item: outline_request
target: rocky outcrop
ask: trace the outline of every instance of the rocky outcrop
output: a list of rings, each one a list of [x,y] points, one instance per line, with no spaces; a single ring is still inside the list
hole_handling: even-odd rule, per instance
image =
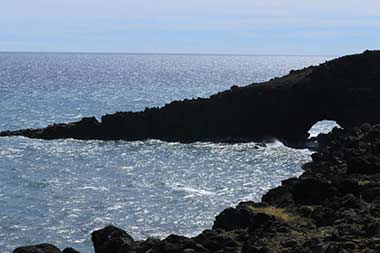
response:
[[[260,203],[251,202],[243,202],[233,208],[228,208],[216,216],[213,227],[192,238],[181,236],[171,235],[162,240],[150,238],[143,241],[135,241],[123,230],[112,226],[93,232],[92,237],[96,253],[108,252],[113,253],[168,253],[221,252],[241,253],[264,252],[380,252],[380,125],[363,124],[351,129],[334,129],[331,133],[320,135],[316,138],[319,143],[319,151],[312,155],[312,162],[305,164],[303,168],[305,172],[298,178],[291,178],[283,181],[280,186],[267,192]]]
[[[35,245],[20,247],[14,250],[13,253],[79,253],[79,252],[72,248],[67,248],[62,251],[60,249],[53,245],[49,244],[38,244],[40,245]]]
[[[218,93],[209,98],[175,101],[161,108],[148,108],[141,112],[120,112],[103,116],[100,122],[94,118],[85,118],[78,122],[66,124],[55,124],[43,129],[32,129],[2,132],[0,136],[21,135],[33,138],[51,139],[64,138],[113,140],[111,139],[139,140],[151,138],[172,141],[190,142],[199,140],[226,141],[256,140],[268,137],[276,137],[291,146],[301,146],[308,137],[308,130],[317,122],[321,120],[334,120],[342,127],[351,127],[365,122],[380,123],[379,113],[380,103],[380,51],[367,51],[362,54],[347,56],[327,62],[316,67],[312,66],[299,71],[291,71],[288,75],[262,83],[241,87],[234,86],[230,90]]]
[[[94,231],[91,236],[92,241],[94,245],[95,252],[100,253],[118,252],[120,248],[126,249],[130,248],[130,247],[134,242],[133,238],[123,230],[113,226],[108,226],[100,230]]]

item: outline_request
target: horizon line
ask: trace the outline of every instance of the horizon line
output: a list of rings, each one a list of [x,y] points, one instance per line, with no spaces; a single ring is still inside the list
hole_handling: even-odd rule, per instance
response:
[[[201,56],[290,56],[288,57],[296,56],[300,57],[305,56],[328,56],[335,57],[340,55],[338,54],[274,54],[270,53],[270,54],[266,53],[262,54],[252,53],[179,53],[157,52],[107,52],[85,51],[80,52],[76,51],[13,51],[3,50],[5,51],[0,50],[0,53],[18,53],[23,54],[21,53],[40,54],[114,54],[137,55],[174,55],[172,56],[178,55]]]

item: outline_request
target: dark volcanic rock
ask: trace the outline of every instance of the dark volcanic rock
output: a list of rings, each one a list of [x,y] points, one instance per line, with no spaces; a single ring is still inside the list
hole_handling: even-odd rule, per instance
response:
[[[364,156],[358,156],[351,158],[348,162],[348,173],[370,174],[375,174],[380,172],[380,158],[374,155],[368,155]]]
[[[227,231],[235,230],[237,229],[248,228],[253,218],[253,213],[249,210],[247,206],[243,204],[242,204],[235,208],[228,208],[226,209],[215,218],[213,229],[223,229]]]
[[[317,122],[325,119],[334,120],[341,126],[347,128],[366,122],[373,123],[380,123],[379,113],[380,103],[380,51],[367,51],[362,54],[347,56],[327,62],[316,67],[312,66],[299,71],[292,71],[286,76],[258,84],[254,84],[244,87],[233,87],[229,90],[214,95],[207,99],[196,99],[180,101],[175,101],[161,108],[149,108],[141,112],[120,112],[103,116],[100,123],[94,118],[86,118],[74,123],[53,125],[43,129],[13,131],[1,132],[0,136],[21,135],[33,138],[51,139],[64,138],[91,139],[117,139],[132,140],[152,138],[173,141],[189,142],[199,140],[211,140],[215,141],[232,140],[255,140],[267,137],[277,137],[292,146],[303,146],[308,136],[308,130]]]
[[[49,244],[38,244],[40,245],[36,245],[20,247],[14,250],[13,253],[61,253],[61,250],[56,247],[56,246]]]
[[[80,252],[72,248],[66,248],[61,252],[64,253],[80,253]]]
[[[274,205],[278,207],[289,206],[293,204],[294,204],[294,200],[293,195],[289,188],[290,187],[285,187],[282,186],[275,188],[268,191],[262,198],[263,202],[265,202]]]
[[[300,179],[295,186],[293,194],[294,200],[297,204],[308,205],[317,205],[322,203],[325,199],[333,197],[337,192],[336,188],[328,181],[322,181],[316,178],[307,178],[303,179]]]
[[[95,253],[108,253],[113,252],[118,253],[122,248],[125,250],[131,246],[134,242],[133,238],[123,230],[111,225],[99,230],[92,232],[91,237],[92,241],[94,245]]]

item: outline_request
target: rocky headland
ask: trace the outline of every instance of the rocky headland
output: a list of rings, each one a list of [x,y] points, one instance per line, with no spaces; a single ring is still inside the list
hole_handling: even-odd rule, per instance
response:
[[[1,132],[0,136],[20,135],[34,138],[51,139],[64,138],[112,140],[116,139],[135,140],[154,138],[163,140],[188,142],[200,140],[227,141],[257,140],[273,136],[294,147],[303,147],[308,139],[308,131],[313,124],[324,119],[335,120],[342,128],[335,128],[330,134],[322,134],[311,140],[317,143],[317,151],[312,156],[312,161],[303,166],[304,173],[299,177],[284,180],[279,187],[269,190],[262,198],[262,202],[243,202],[232,208],[228,208],[216,216],[213,227],[192,238],[172,234],[164,239],[150,238],[137,242],[125,231],[111,225],[91,234],[95,253],[169,253],[218,252],[223,253],[284,252],[380,252],[380,55],[380,51],[367,51],[362,54],[342,57],[317,66],[291,72],[286,76],[246,87],[235,87],[207,98],[173,102],[161,108],[149,108],[142,112],[121,112],[103,116],[100,122],[94,118],[85,118],[78,122],[52,125],[46,128]],[[50,243],[16,248],[13,253],[76,253],[75,249],[67,248],[62,251]]]
[[[42,129],[29,129],[1,132],[0,136],[7,136],[20,135],[32,138],[51,139],[65,138],[115,140],[119,139],[130,140],[159,139],[169,141],[191,142],[196,141],[242,141],[259,140],[273,137],[279,139],[289,146],[296,147],[303,147],[308,137],[308,131],[317,122],[323,120],[335,120],[341,127],[348,128],[366,122],[374,124],[380,123],[379,111],[380,105],[380,51],[367,51],[361,54],[346,56],[324,63],[318,66],[312,66],[301,70],[293,71],[281,78],[275,78],[267,82],[241,87],[234,86],[229,90],[213,95],[209,98],[202,98],[180,101],[175,101],[160,108],[148,108],[140,112],[117,112],[113,114],[103,116],[99,122],[95,117],[84,118],[78,122],[62,124],[54,124]]]
[[[213,227],[192,238],[172,234],[163,240],[151,238],[141,241],[136,241],[125,231],[112,225],[92,233],[92,238],[95,253],[173,253],[218,252],[223,253],[284,252],[380,252],[380,125],[363,124],[349,129],[334,129],[330,134],[322,134],[317,137],[319,144],[319,151],[312,155],[312,161],[303,166],[304,172],[299,178],[291,178],[283,181],[282,185],[267,192],[260,203],[250,202],[243,202],[233,208],[228,208],[216,216]],[[46,244],[18,248],[13,253],[62,253],[59,249],[52,245]],[[74,249],[69,248],[61,251],[65,253],[76,253]]]

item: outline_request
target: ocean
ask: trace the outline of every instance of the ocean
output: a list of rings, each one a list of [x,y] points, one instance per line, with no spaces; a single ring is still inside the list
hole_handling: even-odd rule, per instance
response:
[[[212,226],[215,215],[224,209],[244,200],[258,200],[267,190],[280,184],[281,180],[298,175],[302,172],[301,166],[310,160],[311,151],[290,149],[275,140],[264,147],[257,147],[256,143],[230,144],[204,143],[180,144],[155,140],[128,142],[124,141],[37,140],[21,137],[0,138],[0,252],[9,252],[18,246],[42,243],[52,243],[62,248],[72,247],[84,252],[92,252],[90,232],[112,223],[124,229],[136,239],[142,239],[150,236],[164,237],[172,233],[192,236]],[[331,56],[259,56],[203,55],[95,54],[63,53],[0,53],[0,130],[42,127],[52,123],[76,121],[85,116],[99,116],[117,111],[139,111],[146,107],[161,106],[173,100],[188,98],[207,97],[216,92],[228,89],[233,85],[241,86],[263,81],[286,74],[291,70],[321,63],[332,58]],[[333,122],[323,122],[311,131],[313,135],[331,128]]]

